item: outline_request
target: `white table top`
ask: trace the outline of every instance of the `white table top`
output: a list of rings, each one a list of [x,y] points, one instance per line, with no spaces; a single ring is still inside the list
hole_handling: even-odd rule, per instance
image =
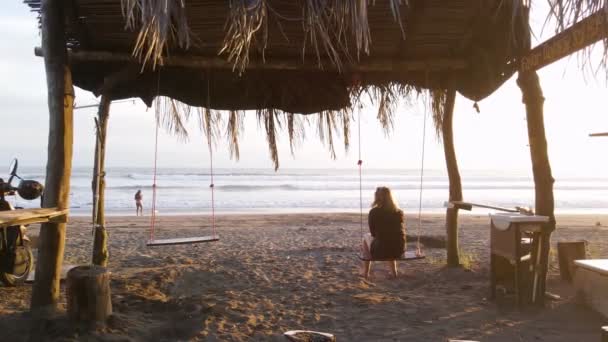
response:
[[[601,274],[608,275],[608,259],[590,259],[588,260],[575,260],[575,264],[580,267],[588,269],[597,272]]]
[[[545,223],[549,221],[549,217],[545,216],[533,215],[527,215],[516,213],[493,213],[489,215],[495,227],[501,230],[507,230],[512,223]]]

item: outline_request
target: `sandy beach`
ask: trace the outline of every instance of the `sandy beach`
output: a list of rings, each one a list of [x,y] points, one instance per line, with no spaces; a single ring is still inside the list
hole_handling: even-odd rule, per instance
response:
[[[488,216],[461,215],[461,251],[467,267],[460,269],[445,269],[445,250],[440,248],[444,222],[441,216],[424,216],[421,234],[429,246],[425,246],[426,260],[400,263],[398,279],[390,279],[386,265],[375,263],[370,281],[359,277],[359,262],[355,255],[360,238],[359,216],[355,214],[286,214],[282,215],[220,215],[217,220],[220,241],[206,244],[149,248],[144,245],[149,235],[149,217],[108,217],[110,260],[114,314],[106,328],[84,336],[60,318],[47,321],[48,339],[111,341],[283,341],[282,332],[294,329],[307,329],[329,332],[337,335],[338,341],[444,341],[447,337],[485,341],[597,341],[602,317],[578,303],[570,286],[560,280],[554,252],[547,290],[562,296],[560,300],[549,301],[545,310],[529,309],[519,312],[507,297],[494,302],[488,300]],[[553,243],[562,240],[587,240],[590,257],[608,257],[608,215],[559,216]],[[28,312],[31,289],[30,284],[16,288],[0,288],[0,326],[3,341],[25,341],[29,335]],[[64,263],[73,264],[87,263],[92,249],[91,228],[86,217],[74,217],[69,222]],[[157,237],[193,236],[211,233],[207,216],[168,216],[158,218]],[[408,247],[413,249],[416,238],[416,217],[408,217]],[[31,226],[29,231],[35,236],[39,227]]]

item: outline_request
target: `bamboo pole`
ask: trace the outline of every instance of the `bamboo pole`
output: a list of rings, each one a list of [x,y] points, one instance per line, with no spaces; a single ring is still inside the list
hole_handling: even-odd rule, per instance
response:
[[[444,151],[449,181],[449,201],[462,201],[463,196],[461,182],[453,138],[453,115],[455,103],[456,91],[453,89],[449,89],[447,94],[445,110],[442,120],[442,138],[444,147]],[[457,267],[460,265],[459,258],[458,218],[458,207],[455,206],[449,207],[446,211],[447,261],[449,267]]]
[[[549,158],[544,123],[544,115],[543,111],[544,99],[538,75],[535,71],[519,73],[517,82],[522,92],[526,113],[530,151],[535,187],[535,211],[537,215],[549,216],[549,222],[544,226],[543,233],[535,237],[536,254],[539,258],[539,265],[540,269],[536,270],[535,289],[533,296],[541,306],[544,301],[545,287],[551,234],[555,229],[556,223],[554,213],[553,179]]]
[[[65,44],[63,11],[66,2],[58,0],[43,0],[41,12],[42,20],[42,44],[45,56],[45,66],[48,91],[49,125],[48,152],[44,198],[42,204],[44,208],[57,207],[62,210],[69,208],[70,177],[71,172],[73,135],[73,109],[74,91],[72,84],[71,72],[68,66]],[[36,311],[48,309],[53,312],[56,308],[60,294],[60,278],[64,252],[66,223],[46,223],[41,226],[35,281],[33,287],[31,301],[31,309]]]
[[[94,201],[93,215],[94,233],[94,242],[92,259],[92,263],[106,268],[109,256],[107,246],[107,233],[105,225],[105,162],[106,140],[109,117],[109,113],[111,102],[110,97],[102,94],[99,106],[98,115],[98,123],[94,167],[93,187]]]

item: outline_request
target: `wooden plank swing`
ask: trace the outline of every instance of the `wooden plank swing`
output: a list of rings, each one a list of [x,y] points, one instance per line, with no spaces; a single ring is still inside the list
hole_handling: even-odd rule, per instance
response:
[[[366,258],[362,255],[358,253],[358,258],[362,261],[411,261],[416,260],[425,259],[425,255],[420,253],[416,251],[407,251],[398,258]]]
[[[421,222],[422,199],[423,189],[424,167],[425,146],[426,134],[426,122],[427,116],[425,113],[423,123],[422,149],[421,158],[420,185],[419,190],[419,199],[418,222],[416,234],[417,238],[416,247],[416,251],[406,251],[400,256],[396,258],[369,258],[365,256],[361,252],[356,255],[362,261],[368,262],[377,261],[411,261],[423,259],[427,256],[421,251],[420,236]],[[365,243],[364,239],[363,218],[362,168],[363,161],[361,155],[361,116],[359,111],[358,126],[358,136],[359,140],[358,149],[358,153],[359,159],[357,163],[358,167],[359,177],[360,213],[360,230],[362,243]]]
[[[182,245],[213,242],[219,241],[219,237],[216,233],[215,216],[214,184],[213,159],[213,153],[210,135],[208,133],[210,160],[210,171],[211,207],[211,217],[212,235],[208,236],[189,237],[181,238],[175,238],[159,239],[155,238],[156,210],[157,171],[158,149],[159,124],[157,121],[155,136],[154,160],[153,179],[153,194],[151,216],[151,220],[150,237],[146,244],[149,247],[155,247],[177,245]],[[159,80],[158,84],[160,84],[160,75]]]

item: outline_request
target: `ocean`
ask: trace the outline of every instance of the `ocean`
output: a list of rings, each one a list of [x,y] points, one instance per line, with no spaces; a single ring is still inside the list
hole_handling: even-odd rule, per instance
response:
[[[214,173],[216,213],[246,213],[357,212],[360,205],[358,171],[354,169],[283,169],[278,171],[249,169],[217,169]],[[211,209],[210,174],[204,169],[171,169],[158,169],[157,182],[157,214],[209,214]],[[533,207],[534,199],[533,180],[525,174],[484,171],[466,171],[462,172],[464,198],[468,201],[506,207],[523,206]],[[151,169],[125,168],[108,168],[106,179],[106,210],[109,215],[130,215],[134,213],[134,194],[139,188],[144,196],[144,212],[150,214],[152,195],[153,174]],[[555,188],[556,213],[597,213],[606,212],[608,208],[608,177],[570,177],[556,179]],[[418,170],[363,170],[363,207],[368,208],[373,198],[374,189],[378,186],[387,186],[393,189],[400,206],[408,213],[418,212],[420,175]],[[422,211],[426,213],[439,213],[445,211],[444,204],[448,195],[448,183],[445,171],[425,170],[424,185],[422,196]],[[92,171],[88,168],[74,168],[71,181],[71,212],[76,215],[87,215],[91,213],[92,197],[91,189]],[[44,181],[43,168],[20,167],[19,173],[23,178]],[[25,207],[35,207],[40,205],[39,201],[26,201],[16,197],[13,204]],[[474,209],[473,214],[488,212]]]

